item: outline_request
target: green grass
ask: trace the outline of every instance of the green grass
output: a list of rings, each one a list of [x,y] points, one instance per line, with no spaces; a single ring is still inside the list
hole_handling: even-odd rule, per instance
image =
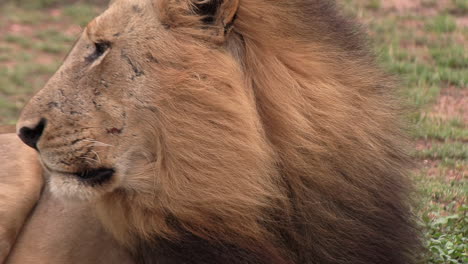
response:
[[[24,8],[29,9],[33,9],[40,8],[49,7],[56,4],[60,2],[60,0],[36,0],[32,1],[28,0],[15,0],[9,2],[13,2],[18,5]]]
[[[32,47],[32,43],[29,37],[18,35],[12,34],[8,34],[4,36],[4,40],[9,43],[16,44],[17,44],[23,48],[27,49]]]
[[[468,258],[466,254],[468,250],[468,241],[467,237],[468,229],[468,214],[467,216],[468,207],[465,206],[460,208],[458,213],[448,216],[439,217],[432,221],[428,216],[426,223],[429,228],[427,235],[427,241],[426,245],[433,256],[434,256],[432,260],[428,260],[432,263],[452,263],[456,264],[461,263],[468,263]]]
[[[464,141],[468,140],[468,130],[464,126],[459,123],[459,119],[454,119],[446,121],[438,119],[433,119],[424,117],[415,122],[412,132],[413,137],[426,140],[436,140],[440,141],[451,140],[457,140]]]
[[[78,36],[79,31],[76,27],[85,25],[93,17],[98,14],[102,7],[82,1],[78,3],[62,6],[63,1],[47,0],[42,1],[8,0],[0,6],[0,26],[6,30],[0,37],[0,96],[2,100],[0,104],[0,124],[10,123],[14,122],[25,102],[38,90],[44,85],[47,80],[56,70]],[[44,7],[52,7],[55,9],[41,9]]]
[[[463,15],[466,15],[468,12],[468,1],[466,0],[452,0],[453,5],[450,9],[451,13]]]
[[[0,95],[0,116],[4,117],[6,117],[2,120],[4,124],[12,124],[17,120],[11,116],[15,113],[18,111],[18,106],[14,103],[9,100],[8,99]]]
[[[423,263],[468,263],[468,258],[467,254],[468,250],[468,207],[463,199],[466,195],[468,191],[468,186],[465,181],[446,181],[440,178],[432,179],[427,179],[427,176],[421,176],[418,180],[421,192],[421,196],[426,206],[422,212],[421,220],[426,230],[425,239],[425,245],[429,251]]]
[[[27,0],[4,0],[5,3],[8,3],[13,4],[27,10],[46,8],[55,7],[74,3],[78,2],[79,3],[85,3],[97,5],[101,5],[101,6],[106,4],[110,1],[108,0],[33,0],[35,1]]]
[[[455,19],[451,16],[447,14],[441,14],[443,15],[439,15],[430,21],[427,25],[427,29],[434,32],[441,33],[447,33],[454,32],[456,28],[456,23]]]
[[[430,52],[433,60],[437,63],[438,66],[443,67],[457,69],[466,69],[468,66],[468,54],[466,50],[462,46],[458,45],[447,45],[445,46],[435,46],[430,48]]]
[[[379,56],[379,61],[389,71],[401,77],[401,93],[407,101],[412,112],[408,117],[413,128],[411,134],[415,140],[425,142],[425,147],[414,152],[414,156],[421,164],[428,163],[415,173],[414,178],[419,194],[419,204],[416,210],[425,231],[425,244],[427,251],[421,264],[468,263],[468,224],[467,219],[468,175],[468,125],[461,115],[456,115],[442,119],[429,116],[441,92],[450,87],[462,90],[468,89],[467,79],[468,75],[468,29],[457,27],[456,17],[466,13],[468,0],[452,0],[450,6],[440,4],[438,1],[424,0],[415,11],[402,11],[398,13],[391,9],[387,9],[370,1],[348,0],[346,9],[360,19],[368,22],[368,28],[373,38],[376,52]],[[423,15],[419,12],[425,8],[435,9],[439,13],[432,15]]]
[[[35,48],[46,53],[57,54],[62,54],[70,48],[69,45],[58,43],[51,42],[49,43],[40,43],[36,45],[35,44]]]
[[[42,30],[35,33],[35,37],[43,41],[52,42],[56,42],[60,43],[63,42],[71,44],[75,39],[75,38],[56,30],[50,29],[45,29],[47,30]]]
[[[440,160],[445,159],[468,160],[468,144],[461,142],[455,142],[453,143],[449,143],[437,144],[433,145],[426,149],[419,151],[415,154],[416,157],[424,159],[435,159]]]
[[[368,9],[377,10],[381,7],[381,0],[369,0],[366,6]]]
[[[88,4],[77,4],[69,6],[68,6],[64,8],[64,14],[72,19],[73,23],[78,24],[82,26],[85,26],[95,17],[96,13],[96,9],[92,6]]]
[[[10,60],[10,56],[9,56],[5,54],[0,54],[0,62],[5,62]]]
[[[31,9],[19,8],[15,5],[8,2],[0,6],[0,13],[2,16],[1,22],[6,23],[18,23],[26,25],[36,25],[40,23],[43,23],[52,19],[46,13],[40,10],[35,9]],[[34,2],[33,0],[28,2]]]

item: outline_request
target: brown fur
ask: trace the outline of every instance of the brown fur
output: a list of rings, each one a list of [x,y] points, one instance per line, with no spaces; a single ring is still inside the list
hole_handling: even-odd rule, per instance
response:
[[[0,134],[10,133],[14,133],[15,131],[15,126],[13,125],[8,125],[4,126],[0,126]]]
[[[127,251],[117,244],[115,240],[106,233],[97,219],[94,215],[90,205],[82,202],[72,203],[66,203],[54,196],[46,189],[30,217],[23,227],[22,231],[15,244],[7,260],[6,264],[93,264],[111,263],[128,264],[134,263],[130,255]]]
[[[142,262],[155,263],[413,263],[419,246],[409,206],[409,183],[406,175],[410,162],[404,150],[406,142],[398,120],[399,106],[393,95],[391,80],[377,67],[354,23],[341,17],[332,1],[318,0],[275,1],[271,0],[159,0],[116,0],[106,12],[91,23],[59,71],[25,109],[19,127],[30,126],[43,117],[49,122],[38,144],[43,161],[51,171],[51,190],[58,194],[95,200],[102,223],[117,239],[131,248]],[[68,174],[99,167],[116,168],[115,176],[107,183],[91,186]],[[100,56],[93,55],[93,43],[109,43],[110,47]]]
[[[90,204],[82,202],[71,203],[66,204],[57,198],[51,196],[49,191],[45,190],[39,199],[43,183],[42,171],[35,152],[27,147],[13,134],[0,134],[0,191],[0,263],[11,264],[32,264],[45,263],[50,264],[97,263],[133,263],[127,251],[119,246],[104,230],[94,215]]]
[[[31,210],[39,197],[42,186],[42,179],[40,166],[36,159],[37,154],[32,150],[28,148],[13,134],[0,134],[0,160],[2,165],[0,167],[0,264],[4,261],[8,255],[10,250],[13,246],[20,231]]]

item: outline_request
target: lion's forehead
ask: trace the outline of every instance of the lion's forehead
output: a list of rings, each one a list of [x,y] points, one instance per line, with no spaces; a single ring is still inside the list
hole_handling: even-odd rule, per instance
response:
[[[148,9],[152,8],[148,0],[116,0],[112,1],[108,8],[100,15],[93,19],[86,27],[87,31],[91,34],[96,35],[103,37],[111,37],[112,35],[119,34],[115,32],[125,29],[131,20],[140,16],[144,13],[150,13]],[[139,25],[140,27],[142,23],[134,23]]]

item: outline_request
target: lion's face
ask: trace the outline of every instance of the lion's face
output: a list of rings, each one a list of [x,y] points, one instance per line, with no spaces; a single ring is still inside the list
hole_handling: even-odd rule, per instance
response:
[[[164,181],[174,181],[167,175],[177,174],[171,166],[193,159],[201,163],[192,166],[203,166],[209,160],[225,158],[238,151],[229,149],[223,141],[230,132],[224,130],[251,128],[255,130],[255,120],[244,118],[245,112],[253,109],[248,103],[247,94],[237,80],[242,80],[240,66],[231,55],[212,41],[202,37],[195,31],[190,35],[188,27],[171,28],[169,11],[157,1],[141,1],[119,0],[88,25],[61,67],[45,86],[30,102],[23,111],[18,127],[19,133],[24,126],[30,130],[38,125],[43,129],[37,142],[37,146],[44,168],[49,172],[52,191],[65,196],[91,198],[117,190],[135,191],[154,195],[161,191]],[[192,146],[193,140],[208,146],[200,149]],[[220,157],[212,156],[221,149]]]
[[[51,186],[54,191],[69,195],[82,195],[87,196],[128,184],[128,180],[123,177],[129,171],[135,170],[131,164],[137,167],[155,161],[157,148],[153,148],[155,142],[147,138],[147,129],[150,121],[157,127],[153,120],[144,120],[151,111],[157,111],[157,91],[161,89],[157,76],[148,75],[149,67],[158,67],[149,53],[143,53],[150,39],[158,39],[153,41],[165,46],[164,39],[170,38],[157,19],[152,26],[145,29],[133,26],[142,24],[137,21],[141,17],[127,14],[138,12],[147,16],[140,6],[132,7],[129,2],[118,6],[112,6],[103,14],[88,25],[61,67],[42,90],[32,99],[23,112],[21,120],[36,122],[38,117],[45,121],[45,128],[37,144],[44,168],[50,173]],[[146,38],[141,38],[143,31]],[[136,166],[135,161],[141,163]]]

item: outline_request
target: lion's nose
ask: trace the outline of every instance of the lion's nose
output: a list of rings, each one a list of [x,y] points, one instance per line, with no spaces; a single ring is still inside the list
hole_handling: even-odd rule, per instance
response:
[[[42,135],[45,128],[47,122],[46,119],[42,118],[40,120],[35,122],[31,122],[27,125],[24,125],[20,126],[18,133],[19,138],[27,145],[37,150],[37,143]]]

